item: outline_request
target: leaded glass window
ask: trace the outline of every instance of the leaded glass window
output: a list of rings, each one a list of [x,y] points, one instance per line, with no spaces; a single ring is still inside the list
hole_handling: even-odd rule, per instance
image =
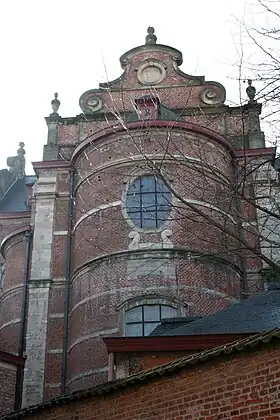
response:
[[[148,336],[160,323],[162,319],[167,318],[172,318],[178,316],[178,312],[176,308],[166,305],[142,305],[133,308],[125,312],[125,332],[126,336]]]
[[[145,175],[147,176],[142,176],[136,179],[130,186],[127,193],[126,204],[126,208],[128,216],[137,227],[148,229],[153,229],[161,227],[167,219],[171,211],[172,205],[172,194],[164,182],[160,179],[153,175]]]

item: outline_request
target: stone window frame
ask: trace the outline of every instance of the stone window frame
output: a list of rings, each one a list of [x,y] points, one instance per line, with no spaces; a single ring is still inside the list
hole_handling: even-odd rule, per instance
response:
[[[135,297],[129,299],[123,302],[116,307],[116,310],[119,314],[119,321],[120,331],[122,336],[126,336],[125,333],[125,315],[127,311],[136,307],[148,305],[159,305],[172,307],[178,311],[177,317],[183,317],[187,316],[188,304],[185,302],[175,297],[171,296],[166,296],[151,294],[153,295],[142,295]]]
[[[141,170],[137,169],[137,170],[132,172],[133,175],[128,176],[126,181],[124,181],[125,187],[123,191],[121,202],[122,204],[121,206],[124,219],[133,230],[140,233],[157,233],[167,229],[170,223],[172,211],[173,211],[174,204],[175,198],[171,192],[171,204],[170,202],[171,209],[167,218],[160,227],[150,228],[143,228],[136,226],[132,220],[127,212],[126,206],[127,194],[130,187],[138,178],[146,176],[155,176],[157,175],[148,170]],[[164,177],[168,174],[163,174]]]
[[[147,59],[139,65],[140,66],[136,69],[137,71],[137,78],[140,83],[141,84],[145,86],[151,86],[159,84],[165,79],[167,74],[166,72],[167,68],[164,64],[164,63],[158,60],[154,59]],[[150,68],[156,68],[159,72],[159,77],[157,78],[153,81],[146,81],[144,76],[143,78],[144,73]]]

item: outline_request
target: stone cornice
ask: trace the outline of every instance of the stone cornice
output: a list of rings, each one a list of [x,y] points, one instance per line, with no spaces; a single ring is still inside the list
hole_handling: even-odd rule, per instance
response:
[[[48,170],[54,169],[58,172],[69,172],[72,168],[73,170],[71,163],[61,159],[61,160],[44,161],[34,162],[32,164],[35,172],[38,177],[39,172],[43,170],[45,171]]]
[[[137,54],[144,52],[154,52],[156,51],[165,52],[169,53],[177,64],[179,66],[181,65],[183,61],[182,57],[182,53],[178,50],[172,47],[165,45],[161,44],[157,44],[149,45],[145,44],[145,45],[138,46],[125,52],[120,58],[121,67],[124,69],[128,66],[127,65],[131,58]],[[200,81],[203,80],[203,77],[195,76],[194,77]]]
[[[31,216],[31,212],[29,211],[27,212],[14,212],[4,213],[0,213],[0,219],[15,219],[30,218]]]
[[[94,143],[105,138],[118,133],[127,133],[128,130],[138,129],[140,128],[144,130],[152,128],[160,128],[189,131],[199,134],[207,136],[220,144],[224,147],[234,156],[234,149],[232,145],[224,137],[212,130],[201,126],[197,124],[179,121],[151,120],[145,121],[139,121],[131,123],[127,123],[125,127],[121,125],[116,125],[110,126],[95,133],[86,138],[86,139],[77,146],[72,155],[71,160],[74,163],[77,157],[85,147],[94,142]]]
[[[245,149],[247,148],[241,149],[237,149],[235,150],[235,154],[236,158],[258,157],[268,157],[268,156],[273,160],[275,157],[276,151],[276,147],[266,147],[268,148],[263,148]]]
[[[37,279],[31,278],[29,281],[29,287],[30,289],[43,288],[50,288],[52,283],[52,280],[50,279]]]
[[[242,271],[240,269],[235,263],[231,262],[220,256],[210,252],[206,252],[194,249],[184,248],[172,248],[140,249],[130,250],[124,250],[115,252],[108,254],[104,254],[93,258],[80,266],[73,272],[71,278],[72,282],[76,276],[91,269],[91,265],[95,263],[101,263],[102,260],[110,260],[110,261],[114,258],[119,258],[135,256],[135,258],[141,258],[141,254],[146,259],[148,253],[156,258],[173,258],[176,256],[183,259],[193,257],[194,261],[198,261],[202,263],[209,264],[216,263],[220,265],[229,269],[233,270],[240,275],[242,275]]]
[[[95,167],[90,173],[88,173],[82,178],[78,181],[74,189],[74,196],[76,195],[78,190],[84,182],[99,172],[115,167],[115,168],[142,162],[145,162],[147,158],[153,160],[162,162],[164,160],[165,163],[174,163],[175,160],[181,162],[179,163],[183,165],[187,165],[191,162],[193,166],[197,165],[200,169],[203,165],[203,170],[210,173],[217,178],[219,177],[225,182],[227,182],[227,178],[223,175],[219,168],[210,164],[206,164],[203,160],[187,155],[183,156],[179,154],[173,154],[172,157],[163,154],[153,153],[154,154],[136,155],[130,156],[123,158],[104,163],[100,165]],[[67,197],[69,196],[67,193]]]

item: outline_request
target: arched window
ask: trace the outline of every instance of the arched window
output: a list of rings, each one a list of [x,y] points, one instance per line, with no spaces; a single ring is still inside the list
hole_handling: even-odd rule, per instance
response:
[[[145,304],[146,305],[137,306],[126,311],[125,314],[125,336],[148,336],[160,323],[162,319],[167,318],[172,318],[178,316],[178,309],[171,306],[158,304],[153,305]]]
[[[134,225],[140,228],[153,229],[161,227],[167,219],[171,211],[172,205],[172,194],[168,188],[162,180],[153,175],[147,175],[137,178],[129,187],[126,199],[126,209],[127,213]]]

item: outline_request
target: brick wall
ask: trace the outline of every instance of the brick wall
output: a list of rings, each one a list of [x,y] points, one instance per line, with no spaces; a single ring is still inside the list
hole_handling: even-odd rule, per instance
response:
[[[209,210],[209,216],[236,233],[236,225],[232,221],[236,216],[235,203],[232,199],[232,191],[222,182],[224,178],[234,180],[234,167],[226,142],[214,141],[214,133],[208,135],[190,130],[140,127],[119,132],[109,127],[117,123],[113,112],[134,111],[134,99],[150,93],[150,88],[142,85],[137,78],[137,70],[143,61],[152,58],[164,62],[166,73],[164,84],[157,92],[160,103],[172,109],[181,110],[180,119],[210,129],[229,138],[249,131],[248,115],[240,116],[240,110],[233,111],[223,106],[223,88],[217,84],[211,84],[176,71],[177,62],[173,50],[157,50],[139,51],[128,56],[123,68],[128,66],[121,83],[115,81],[112,91],[101,90],[96,93],[110,119],[105,121],[98,118],[94,121],[87,120],[67,119],[58,125],[58,142],[65,156],[70,156],[68,147],[74,148],[83,142],[88,143],[76,157],[74,164],[76,169],[74,198],[71,295],[70,301],[67,380],[68,390],[74,390],[104,381],[107,376],[107,354],[100,335],[120,335],[124,333],[122,314],[115,309],[128,299],[148,294],[180,299],[187,311],[181,314],[200,315],[208,314],[226,307],[240,298],[240,274],[238,270],[241,266],[240,249],[236,242],[175,200],[169,220],[164,227],[171,231],[170,240],[174,249],[213,253],[234,264],[231,268],[223,262],[200,261],[189,254],[180,255],[175,252],[167,254],[146,251],[141,258],[130,249],[134,246],[130,234],[135,228],[129,221],[125,211],[125,193],[132,179],[140,174],[153,172],[145,158],[166,155],[169,159],[162,167],[173,188],[184,198],[212,204],[218,211]],[[56,303],[55,309],[49,311],[46,368],[46,381],[45,397],[58,395],[60,371],[52,371],[52,366],[58,366],[61,359],[61,332],[63,324],[63,314],[62,299],[56,298],[63,290],[66,242],[67,216],[67,178],[58,176],[54,229],[57,233],[53,240],[52,255],[52,277],[57,286],[52,286],[51,297]],[[151,243],[162,244],[161,231],[151,233],[140,232],[140,243]],[[203,93],[209,88],[217,94],[214,108],[201,100]],[[254,275],[252,279],[252,291],[261,288],[261,278]],[[203,169],[187,162],[186,156],[194,161],[202,163]],[[80,104],[85,103],[87,96],[87,92],[80,98]]]
[[[5,270],[3,288],[2,293],[0,290],[0,350],[17,354],[19,345],[19,332],[21,316],[24,275],[25,249],[24,232],[20,232],[22,233],[16,234],[6,241],[3,252],[5,257]],[[10,234],[15,226],[11,220]]]
[[[139,245],[153,243],[162,247],[162,232],[165,228],[170,231],[171,248],[168,252],[148,250],[141,256],[134,251],[133,238],[129,235],[137,230],[129,221],[125,211],[125,193],[132,179],[142,174],[153,173],[144,156],[162,156],[168,146],[168,156],[178,156],[175,160],[170,159],[162,166],[167,179],[182,198],[212,204],[218,210],[206,209],[210,217],[236,233],[236,225],[232,221],[237,215],[230,188],[222,182],[223,177],[234,180],[234,172],[230,154],[226,145],[202,133],[173,128],[169,133],[163,128],[140,129],[116,134],[113,129],[108,135],[86,145],[75,161],[77,171],[75,181],[74,231],[72,245],[72,264],[71,297],[69,320],[69,335],[67,384],[70,391],[101,382],[107,374],[107,355],[100,336],[124,333],[123,322],[116,308],[127,300],[148,294],[180,299],[187,309],[182,315],[205,315],[223,308],[238,300],[240,296],[240,259],[239,248],[235,241],[181,203],[174,200],[171,214],[163,229],[152,232],[139,232]],[[223,258],[225,262],[202,261],[190,253],[197,251],[214,254]],[[63,273],[61,258],[53,258],[53,273]],[[62,251],[63,237],[54,242],[54,252]],[[66,211],[61,204],[58,219],[59,225],[63,226],[63,215]],[[187,156],[194,162],[199,162],[198,166],[191,163],[181,156]],[[226,261],[237,265],[230,268]],[[203,176],[205,170],[209,176]]]
[[[13,410],[14,408],[15,397],[16,375],[16,367],[8,363],[4,363],[0,361],[0,415],[4,414]]]
[[[152,368],[178,359],[187,355],[196,352],[194,351],[177,351],[174,350],[170,351],[139,352],[123,353],[119,353],[115,354],[115,366],[116,370],[115,374],[117,379],[123,378],[136,373],[147,370]]]
[[[46,408],[35,413],[21,417],[22,420],[69,420],[85,420],[94,418],[96,420],[119,420],[123,419],[136,420],[164,419],[191,420],[216,420],[225,419],[242,420],[257,419],[276,420],[280,418],[280,402],[279,398],[280,386],[280,352],[279,347],[266,347],[260,350],[228,356],[202,364],[189,366],[180,371],[151,379],[147,382],[142,381],[128,387],[113,391],[109,394],[97,395],[82,399],[76,400],[54,408]]]

